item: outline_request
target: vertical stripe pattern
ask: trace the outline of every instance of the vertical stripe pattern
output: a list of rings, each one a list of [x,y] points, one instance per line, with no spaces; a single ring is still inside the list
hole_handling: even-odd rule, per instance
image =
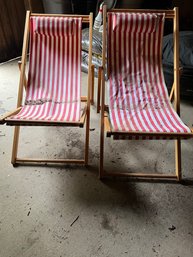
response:
[[[81,94],[81,36],[82,18],[51,17],[41,17],[35,16],[30,18],[30,51],[29,66],[28,81],[25,104],[20,112],[16,115],[12,117],[12,119],[33,120],[45,120],[65,122],[76,122],[80,120],[81,110],[80,102]]]
[[[171,105],[165,83],[162,69],[161,58],[162,41],[164,20],[164,14],[140,13],[108,13],[108,54],[109,76],[108,84],[109,104],[109,109],[110,119],[113,131],[121,131],[157,132],[182,133],[190,132],[189,128],[183,123]]]

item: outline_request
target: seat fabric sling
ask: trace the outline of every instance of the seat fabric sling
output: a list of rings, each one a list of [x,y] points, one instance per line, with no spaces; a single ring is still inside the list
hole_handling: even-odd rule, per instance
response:
[[[80,120],[81,114],[81,103],[80,98],[81,82],[81,30],[82,18],[53,17],[30,17],[30,49],[29,68],[28,81],[26,93],[26,99],[24,105],[19,113],[7,119],[16,120],[43,121],[68,122],[75,122]]]
[[[161,52],[163,31],[164,19],[164,14],[136,13],[108,13],[108,55],[109,79],[108,84],[109,106],[109,112],[112,131],[119,132],[131,131],[146,132],[150,132],[189,133],[190,129],[183,123],[171,105],[164,79],[161,61]]]

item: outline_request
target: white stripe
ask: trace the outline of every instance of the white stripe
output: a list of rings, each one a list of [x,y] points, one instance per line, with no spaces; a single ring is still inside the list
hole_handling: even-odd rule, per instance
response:
[[[37,99],[38,95],[38,89],[39,85],[38,84],[38,80],[40,69],[39,65],[40,49],[40,35],[38,34],[36,34],[36,39],[34,43],[38,44],[37,45],[36,50],[36,63],[34,63],[34,71],[33,75],[35,78],[34,84],[33,87],[33,100]],[[37,22],[36,24],[38,27],[38,24],[40,20],[41,19],[37,19],[36,22]]]
[[[49,42],[48,37],[45,36],[45,42],[46,44],[44,48],[43,49],[42,53],[45,58],[44,69],[44,73],[42,74],[44,77],[44,91],[42,93],[42,97],[44,100],[45,96],[46,90],[48,86],[48,78],[49,70],[48,72],[49,59],[48,61],[49,57],[48,59],[49,51]],[[47,21],[48,21],[45,17],[45,27],[47,27]]]

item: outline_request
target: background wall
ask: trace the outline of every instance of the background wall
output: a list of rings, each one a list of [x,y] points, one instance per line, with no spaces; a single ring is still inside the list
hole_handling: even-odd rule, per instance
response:
[[[21,51],[22,42],[23,38],[23,33],[25,18],[25,8],[24,1],[22,0],[0,0],[0,54],[0,62],[2,62],[14,57],[18,55]]]
[[[21,55],[23,36],[24,27],[26,10],[29,9],[35,12],[44,12],[44,10],[51,12],[51,5],[56,7],[60,9],[62,5],[61,12],[66,12],[68,6],[68,12],[75,13],[87,14],[90,12],[96,13],[96,8],[102,0],[0,0],[0,62],[2,62]],[[157,1],[153,0],[116,0],[116,8],[161,8],[171,8],[175,6],[179,6],[180,20],[180,30],[193,30],[193,21],[192,4],[192,0],[161,0]],[[165,34],[169,33],[169,25],[168,30]],[[112,3],[112,0],[108,1]]]
[[[179,0],[173,0],[172,3],[173,6],[178,6],[179,8],[180,24],[180,30],[192,30],[193,32],[193,13],[192,0],[183,0],[185,1]]]

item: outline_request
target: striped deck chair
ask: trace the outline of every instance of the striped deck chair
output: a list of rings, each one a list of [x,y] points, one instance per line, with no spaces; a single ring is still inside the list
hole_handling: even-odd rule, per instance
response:
[[[100,157],[100,177],[111,176],[125,176],[145,178],[181,180],[181,138],[189,138],[193,136],[193,132],[183,123],[179,116],[180,107],[179,98],[179,78],[178,33],[178,9],[168,10],[112,10],[106,14],[106,7],[104,7],[104,27],[108,26],[107,33],[104,28],[103,39],[103,56],[102,79],[101,118]],[[176,163],[176,174],[156,174],[109,172],[105,172],[104,167],[104,130],[108,137],[113,136],[114,139],[175,139]],[[162,41],[164,21],[166,18],[173,19],[174,27],[174,74],[175,96],[175,110],[171,104],[164,80],[161,61],[161,55]],[[104,75],[106,44],[107,46],[107,69],[108,77],[107,88],[109,103],[105,105],[105,82]]]
[[[20,77],[18,98],[17,109],[1,118],[1,122],[10,125],[16,126],[15,128],[12,157],[12,165],[27,162],[45,162],[41,159],[22,159],[17,157],[19,133],[19,126],[76,126],[83,127],[86,121],[85,158],[81,160],[72,159],[68,160],[63,159],[55,160],[46,160],[45,163],[83,163],[86,165],[88,161],[89,133],[90,113],[90,90],[92,78],[91,56],[92,50],[92,14],[81,16],[34,14],[27,11],[24,35],[24,41],[22,55],[22,60],[20,64]],[[82,23],[88,23],[90,28],[89,66],[87,96],[81,96],[81,43]],[[28,51],[28,41],[29,43],[29,66],[28,79],[25,75],[26,60]],[[26,87],[25,101],[23,101],[23,88]]]

